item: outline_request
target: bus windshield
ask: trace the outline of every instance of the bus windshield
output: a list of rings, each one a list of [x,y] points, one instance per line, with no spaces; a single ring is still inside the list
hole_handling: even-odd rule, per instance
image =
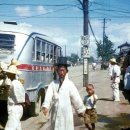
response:
[[[0,54],[2,50],[3,51],[7,51],[5,52],[10,51],[12,52],[14,49],[15,35],[7,34],[0,34]]]

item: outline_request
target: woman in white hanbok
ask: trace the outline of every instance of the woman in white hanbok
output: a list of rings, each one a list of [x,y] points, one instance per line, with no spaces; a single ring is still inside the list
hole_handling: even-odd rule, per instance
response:
[[[126,90],[130,90],[130,66],[128,66],[125,73],[124,80],[124,89]]]
[[[85,105],[84,107],[83,102],[76,87],[73,82],[69,80],[68,75],[68,73],[67,64],[58,64],[58,68],[57,70],[59,77],[59,79],[52,81],[47,90],[47,91],[46,95],[45,100],[42,106],[43,108],[43,113],[46,115],[49,109],[51,108],[51,130],[74,130],[74,123],[73,118],[72,103],[76,111],[79,115],[81,115],[83,114],[85,110]]]

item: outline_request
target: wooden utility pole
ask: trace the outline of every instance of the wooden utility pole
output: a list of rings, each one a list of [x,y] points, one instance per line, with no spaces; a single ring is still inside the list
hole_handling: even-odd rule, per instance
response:
[[[66,56],[66,44],[65,46],[65,58]]]
[[[88,10],[88,6],[89,0],[83,0],[83,9],[84,21],[83,26],[84,34],[83,32],[84,36],[88,35],[88,21],[89,19],[88,14],[89,14]]]
[[[89,13],[88,8],[89,4],[89,0],[82,0],[84,1],[78,0],[82,7],[83,13],[83,35],[81,36],[81,40],[82,48],[81,46],[82,51],[83,65],[83,87],[85,87],[88,83],[89,79],[88,81],[89,77],[89,65],[88,61],[89,57],[89,47],[90,41],[88,29],[89,17]]]
[[[105,27],[106,19],[104,17],[103,22],[103,46],[104,48],[104,43],[105,31]]]
[[[105,52],[104,48],[105,48],[104,44],[105,32],[105,27],[106,19],[104,17],[103,22],[103,55]],[[103,59],[103,62],[105,62],[105,58],[103,57],[102,61]]]
[[[89,64],[88,60],[89,56],[89,42],[90,44],[89,35],[88,27],[89,19],[89,13],[88,8],[89,0],[83,0],[83,7],[82,5],[83,9],[83,17],[84,15],[83,20],[83,37],[84,41],[82,45],[83,45],[83,87],[84,87],[88,84],[89,80]]]

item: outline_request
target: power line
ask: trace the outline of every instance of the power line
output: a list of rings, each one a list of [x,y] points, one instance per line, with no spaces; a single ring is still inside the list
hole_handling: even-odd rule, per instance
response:
[[[130,12],[130,11],[123,11],[111,9],[107,10],[106,8],[105,11],[107,11],[112,12],[110,11],[115,12],[117,12],[129,14]],[[104,9],[91,9],[93,10],[88,10],[91,11],[104,11]]]
[[[89,26],[91,30],[93,36],[97,44],[98,43],[99,43],[95,35],[91,25],[90,20],[88,21],[89,25]]]
[[[107,8],[107,5],[103,4],[99,2],[92,2],[93,4],[100,5],[100,6],[105,8],[105,5]],[[119,7],[117,8],[117,6],[116,7],[114,6],[113,8],[111,4],[111,8],[122,10],[123,11],[130,11],[128,10],[125,8],[126,9],[120,8]]]
[[[27,16],[23,18],[15,19],[16,20],[21,20],[31,18],[36,18],[40,16],[52,13],[65,10],[71,7],[64,7],[66,8],[59,9],[52,11],[50,11],[46,13],[38,15],[28,16]]]
[[[40,6],[38,5],[43,6],[55,6],[58,7],[56,6],[60,7],[63,6],[61,7],[68,6],[73,7],[78,5],[80,4],[13,4],[1,3],[0,6],[4,6],[2,5],[7,6]]]
[[[70,4],[64,4],[60,6],[62,6],[71,5],[68,7],[64,7],[66,8],[59,9],[52,11],[48,11],[48,12],[44,14],[29,16],[23,17],[19,16],[21,17],[14,16],[10,16],[4,15],[6,14],[0,15],[0,16],[9,17],[15,17],[19,18],[15,20],[18,20],[24,19],[35,18],[58,18],[67,19],[71,19],[80,18],[78,19],[83,18],[79,16],[79,17],[70,16],[68,17],[69,16],[65,17],[67,16],[62,16],[48,17],[42,16],[45,15],[56,12],[65,10],[72,7],[72,5]],[[114,16],[109,15],[109,18],[117,19],[120,18],[130,18],[130,16],[123,16],[125,15],[117,16],[118,15]],[[126,11],[114,10],[105,10],[108,11],[115,12],[119,12],[123,13],[130,14],[130,11]],[[89,10],[89,12],[92,12],[99,13],[94,11],[105,11],[102,9],[93,9]],[[94,16],[89,17],[93,19],[96,18],[94,19],[98,18],[102,18],[105,16],[99,16],[101,17],[97,16],[98,17]],[[11,5],[15,5],[13,4],[8,4]],[[76,4],[74,5],[78,5],[80,4]],[[108,14],[103,14],[106,15]],[[34,5],[33,3],[32,5]],[[100,13],[101,15],[101,12]]]

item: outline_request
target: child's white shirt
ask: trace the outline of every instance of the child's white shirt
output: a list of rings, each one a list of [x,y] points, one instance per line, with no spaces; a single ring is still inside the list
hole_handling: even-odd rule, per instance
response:
[[[94,96],[97,101],[98,98],[96,94],[95,93],[93,98],[93,95],[91,96],[88,95],[84,97],[84,103],[87,109],[89,109],[96,108],[96,104],[94,104]]]

